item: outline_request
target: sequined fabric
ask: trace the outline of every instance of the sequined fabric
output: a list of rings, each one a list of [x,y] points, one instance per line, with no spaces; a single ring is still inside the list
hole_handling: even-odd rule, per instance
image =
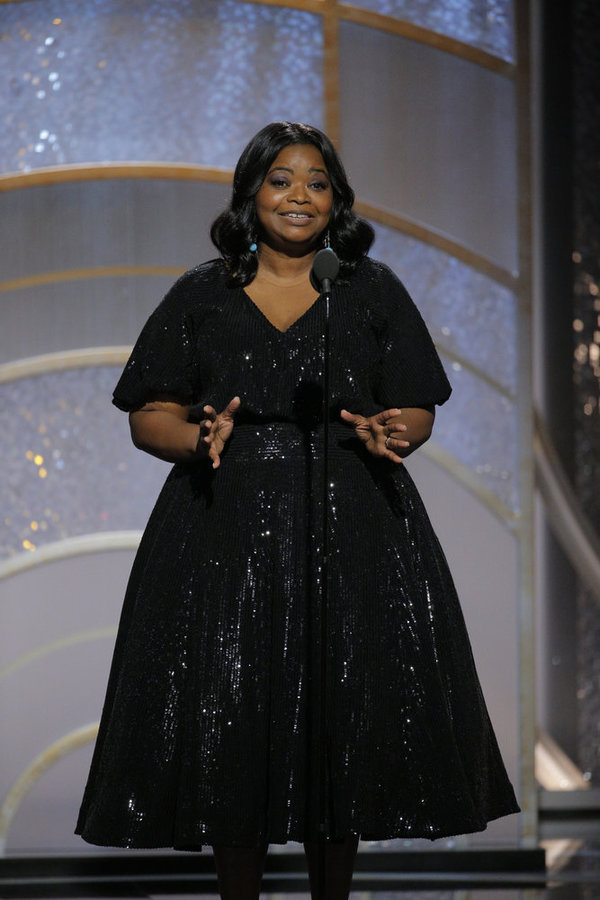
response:
[[[114,846],[200,848],[204,843],[251,844],[315,838],[318,819],[320,580],[322,553],[322,298],[283,334],[271,325],[241,288],[228,287],[221,263],[213,261],[189,272],[175,285],[145,327],[115,391],[115,403],[125,411],[165,391],[190,401],[197,420],[205,402],[221,409],[236,393],[243,400],[232,435],[216,472],[206,463],[172,468],[145,532],[128,585],[98,741],[77,829],[88,842]],[[407,469],[370,456],[338,416],[342,406],[358,412],[445,402],[451,390],[422,320],[400,283],[384,265],[366,259],[349,281],[335,286],[331,310],[331,391],[329,457],[329,544],[326,671],[328,827],[334,837],[354,832],[366,839],[436,837],[484,829],[488,820],[518,810],[483,701],[456,593],[442,552]]]

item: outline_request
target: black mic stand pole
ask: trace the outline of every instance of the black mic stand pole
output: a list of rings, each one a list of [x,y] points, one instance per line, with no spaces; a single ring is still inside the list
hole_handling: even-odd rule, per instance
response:
[[[318,768],[319,803],[319,828],[317,860],[317,900],[326,900],[326,875],[325,870],[328,830],[328,811],[327,768],[328,750],[327,681],[328,625],[327,616],[328,600],[329,526],[329,436],[330,366],[330,313],[331,285],[339,270],[339,261],[335,253],[328,247],[315,254],[311,276],[318,283],[324,306],[323,351],[323,396],[322,401],[323,437],[322,484],[322,546],[320,592],[320,608],[319,701],[319,745]]]
[[[328,518],[329,496],[329,405],[330,388],[329,367],[329,328],[331,291],[324,282],[323,290],[324,316],[323,343],[323,448],[322,471],[322,543],[320,609],[320,659],[319,682],[319,707],[320,713],[319,736],[320,745],[319,760],[319,822],[317,900],[325,900],[325,880],[326,846],[328,827],[327,759],[328,755],[327,684],[328,625],[327,621],[328,603],[328,568],[329,536]]]

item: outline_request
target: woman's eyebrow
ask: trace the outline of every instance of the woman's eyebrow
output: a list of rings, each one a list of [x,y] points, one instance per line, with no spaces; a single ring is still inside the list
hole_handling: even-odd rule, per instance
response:
[[[275,166],[269,171],[268,175],[275,171],[284,171],[294,175],[294,171],[292,168],[283,166]],[[308,168],[308,173],[311,174],[316,172],[321,173],[327,177],[329,176],[326,170],[321,168],[316,167]]]

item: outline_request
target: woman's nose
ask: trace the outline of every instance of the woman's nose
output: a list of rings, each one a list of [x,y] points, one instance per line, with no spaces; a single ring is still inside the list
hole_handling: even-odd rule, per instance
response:
[[[305,185],[300,183],[292,185],[288,197],[288,199],[294,202],[301,203],[308,202],[309,199],[307,193]]]

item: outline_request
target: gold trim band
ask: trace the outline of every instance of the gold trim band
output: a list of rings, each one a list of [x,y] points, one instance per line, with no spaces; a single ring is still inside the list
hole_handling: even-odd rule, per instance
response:
[[[474,252],[464,245],[447,237],[420,223],[386,209],[363,201],[357,200],[354,205],[355,212],[360,215],[405,234],[448,254],[468,266],[480,272],[491,279],[512,290],[516,290],[519,282],[516,274],[494,263],[487,258]]]
[[[213,183],[231,184],[233,172],[230,168],[209,167],[200,165],[166,162],[152,162],[132,161],[130,162],[105,162],[74,164],[36,168],[26,172],[0,174],[0,192],[58,183],[100,180],[125,179],[162,179],[182,181],[205,181]]]
[[[434,442],[430,440],[419,449],[419,453],[422,453],[464,487],[485,507],[489,509],[508,529],[516,538],[520,537],[522,530],[520,514],[510,509],[490,488],[486,487],[478,476],[470,469],[458,461],[445,450]]]
[[[0,365],[0,384],[45,373],[97,366],[124,365],[131,352],[131,346],[112,346],[108,347],[88,348],[45,354],[33,357],[24,358]]]
[[[0,669],[0,681],[19,670],[40,659],[51,654],[76,645],[96,640],[104,640],[108,638],[114,638],[117,632],[117,626],[111,626],[72,634],[43,645],[38,646],[24,653]]]
[[[103,532],[78,536],[40,546],[33,551],[22,553],[0,562],[0,579],[16,575],[40,565],[60,559],[97,552],[121,550],[136,550],[141,539],[141,531],[125,531]]]
[[[387,32],[450,54],[509,78],[515,78],[516,66],[500,57],[457,39],[398,18],[363,9],[347,3],[338,3],[340,18],[360,25]]]
[[[61,270],[36,274],[8,280],[0,282],[0,293],[25,289],[42,285],[95,278],[141,276],[167,276],[175,278],[184,273],[184,268],[177,266],[158,266],[131,265],[127,266],[101,266],[67,270]]]
[[[79,748],[95,740],[98,730],[98,723],[92,723],[79,728],[72,731],[50,745],[34,758],[32,762],[21,772],[6,796],[0,808],[0,855],[4,854],[8,834],[12,820],[25,796],[44,772],[70,752]]]

